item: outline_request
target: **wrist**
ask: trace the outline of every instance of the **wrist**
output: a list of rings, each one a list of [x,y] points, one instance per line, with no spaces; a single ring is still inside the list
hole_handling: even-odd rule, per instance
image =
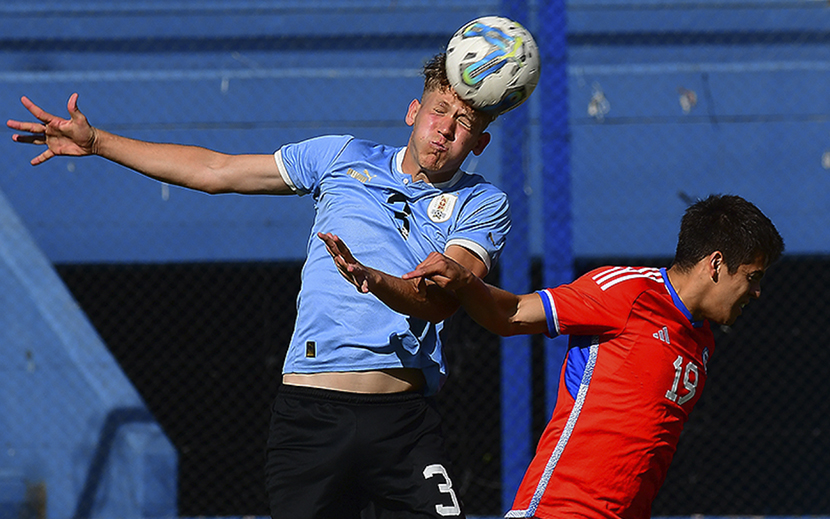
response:
[[[91,136],[89,140],[88,147],[90,154],[97,155],[101,155],[101,133],[98,129],[94,127],[90,127]]]

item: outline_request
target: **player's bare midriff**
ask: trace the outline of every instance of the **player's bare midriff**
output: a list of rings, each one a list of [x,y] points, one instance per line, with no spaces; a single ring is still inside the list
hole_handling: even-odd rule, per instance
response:
[[[345,392],[371,394],[382,394],[419,391],[425,386],[425,380],[421,370],[412,368],[393,368],[381,370],[356,372],[328,372],[308,374],[288,373],[283,375],[283,384],[311,387]]]

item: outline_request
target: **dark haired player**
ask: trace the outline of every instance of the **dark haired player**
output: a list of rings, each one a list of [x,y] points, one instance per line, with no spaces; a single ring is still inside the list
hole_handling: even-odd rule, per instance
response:
[[[746,304],[760,296],[760,283],[768,266],[783,253],[784,243],[771,221],[756,206],[737,196],[713,196],[689,206],[682,220],[674,262],[669,270],[649,267],[601,267],[569,284],[519,296],[486,284],[472,272],[446,256],[435,252],[403,279],[428,279],[456,293],[468,313],[481,325],[499,335],[531,334],[570,335],[569,349],[561,374],[557,404],[507,517],[540,518],[588,517],[649,519],[652,503],[664,480],[683,427],[706,382],[709,360],[715,346],[709,323],[733,324]],[[341,271],[351,276],[362,291],[379,294],[384,278],[356,261],[342,241],[332,234],[322,236]]]

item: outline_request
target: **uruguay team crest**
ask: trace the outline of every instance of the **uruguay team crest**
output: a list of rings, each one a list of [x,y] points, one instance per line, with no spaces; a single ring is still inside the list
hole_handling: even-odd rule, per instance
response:
[[[453,210],[458,198],[457,195],[449,194],[442,194],[434,198],[433,198],[428,207],[427,212],[429,217],[433,222],[440,223],[447,221],[451,217]]]

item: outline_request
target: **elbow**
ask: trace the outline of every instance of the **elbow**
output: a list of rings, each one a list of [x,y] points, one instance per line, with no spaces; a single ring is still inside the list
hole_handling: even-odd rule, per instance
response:
[[[194,189],[196,189],[210,195],[215,195],[235,192],[227,183],[223,182],[218,178],[213,178],[212,175],[207,174],[200,177],[204,180]]]
[[[206,186],[198,190],[207,194],[212,195],[224,194],[228,193],[232,193],[234,191],[227,189],[223,189],[217,186]]]

